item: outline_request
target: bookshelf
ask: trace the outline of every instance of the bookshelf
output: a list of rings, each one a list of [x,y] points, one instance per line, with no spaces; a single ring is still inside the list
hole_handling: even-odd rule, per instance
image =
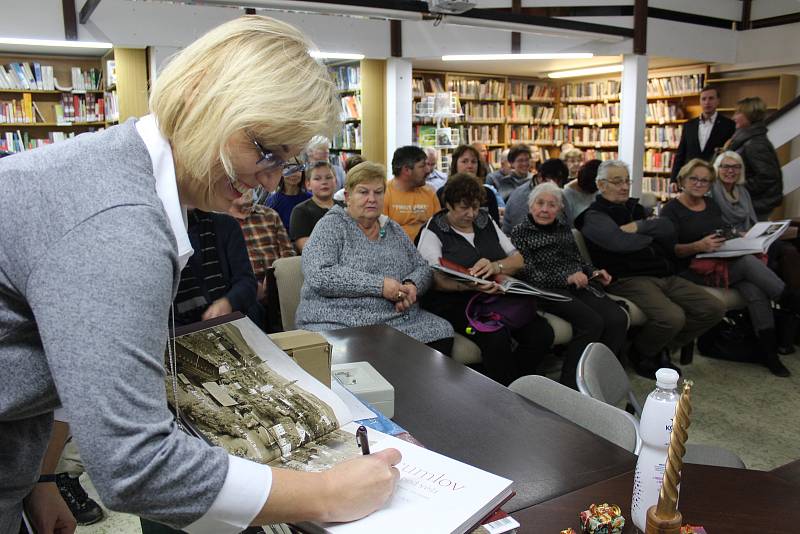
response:
[[[30,149],[66,139],[87,131],[100,130],[112,123],[108,122],[109,103],[109,93],[105,90],[108,80],[103,58],[96,57],[23,54],[0,54],[0,62],[3,66],[3,71],[0,75],[0,148],[13,152]],[[119,86],[142,102],[144,107],[135,108],[130,105],[135,99],[125,100],[126,109],[137,111],[129,115],[141,115],[147,113],[147,86],[144,50],[139,50],[142,59],[137,63],[126,60],[122,63],[144,82],[137,85],[129,81],[130,77],[124,76]],[[139,94],[134,91],[134,87],[138,87]]]
[[[146,50],[140,49],[115,47],[102,57],[102,64],[104,75],[106,100],[109,104],[110,114],[106,121],[106,127],[126,120],[131,117],[139,117],[145,115],[149,112],[148,101],[148,86]],[[114,66],[113,72],[109,71],[110,61]]]

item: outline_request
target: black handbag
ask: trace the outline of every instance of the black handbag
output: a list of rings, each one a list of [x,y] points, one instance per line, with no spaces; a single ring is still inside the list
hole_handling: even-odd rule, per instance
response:
[[[736,310],[730,312],[716,325],[702,335],[697,340],[697,348],[702,356],[730,361],[754,363],[760,361],[757,348],[758,344],[757,339],[750,322],[749,315],[746,310]]]

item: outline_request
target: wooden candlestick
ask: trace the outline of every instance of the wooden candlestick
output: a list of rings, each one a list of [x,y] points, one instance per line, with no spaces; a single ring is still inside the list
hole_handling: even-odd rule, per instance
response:
[[[685,379],[682,393],[679,399],[674,417],[664,475],[659,495],[658,505],[649,507],[647,512],[646,527],[646,534],[679,534],[682,521],[682,516],[677,509],[678,491],[685,452],[685,446],[688,436],[687,430],[691,422],[691,390],[693,383]]]

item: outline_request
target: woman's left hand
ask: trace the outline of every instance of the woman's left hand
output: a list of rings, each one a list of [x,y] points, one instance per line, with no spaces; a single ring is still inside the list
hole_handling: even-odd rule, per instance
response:
[[[404,312],[410,308],[417,300],[417,289],[415,285],[411,283],[406,283],[402,286],[405,293],[404,298],[395,303],[395,308],[398,313]]]
[[[608,286],[612,280],[612,276],[604,269],[602,269],[594,272],[592,278],[597,280],[604,286]]]
[[[499,270],[495,263],[485,258],[480,258],[472,267],[469,271],[471,275],[476,277],[485,278],[498,274]]]
[[[232,313],[233,310],[230,302],[225,296],[213,302],[206,310],[203,314],[201,318],[204,321]]]

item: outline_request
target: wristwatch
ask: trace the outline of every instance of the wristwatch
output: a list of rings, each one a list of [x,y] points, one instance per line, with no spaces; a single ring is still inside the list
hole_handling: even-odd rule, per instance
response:
[[[502,273],[504,269],[504,267],[502,263],[498,261],[497,263],[496,261],[497,266],[499,270],[498,269],[498,274]]]

